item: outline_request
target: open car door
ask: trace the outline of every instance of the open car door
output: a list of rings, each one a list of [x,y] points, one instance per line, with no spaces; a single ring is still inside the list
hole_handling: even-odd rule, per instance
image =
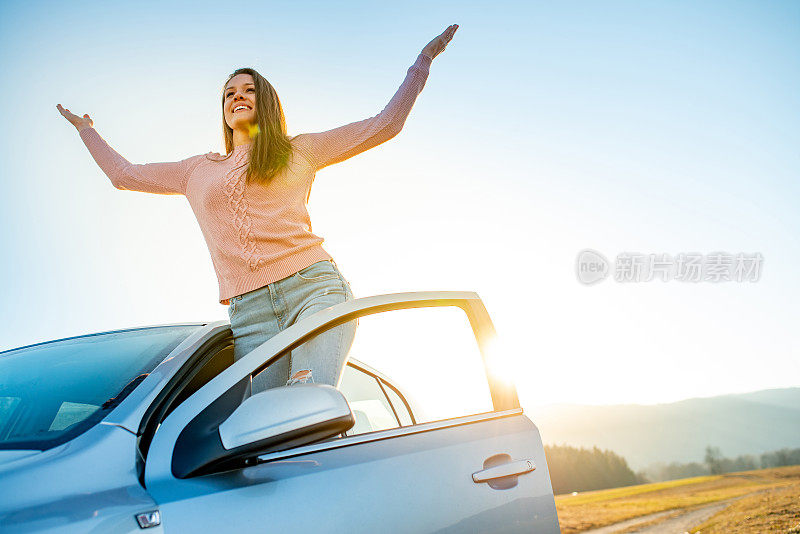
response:
[[[550,480],[539,431],[520,408],[514,384],[501,380],[491,363],[495,329],[477,293],[448,291],[401,293],[356,299],[325,309],[281,332],[227,368],[178,406],[163,422],[154,435],[145,466],[145,486],[158,504],[165,532],[216,531],[373,533],[377,532],[442,533],[452,532],[557,533],[559,529]],[[372,405],[365,401],[351,412],[341,393],[330,386],[310,384],[271,389],[244,399],[249,380],[287,352],[333,327],[359,319],[356,341],[367,318],[383,319],[400,310],[452,307],[473,337],[490,404],[486,411],[445,418],[413,418],[390,427],[376,427],[353,434],[353,412],[368,413]],[[415,330],[404,330],[375,337],[392,346],[415,337]],[[446,396],[459,388],[457,381],[442,379],[437,394]],[[448,342],[447,336],[441,333],[434,342]],[[405,350],[410,359],[417,350]]]

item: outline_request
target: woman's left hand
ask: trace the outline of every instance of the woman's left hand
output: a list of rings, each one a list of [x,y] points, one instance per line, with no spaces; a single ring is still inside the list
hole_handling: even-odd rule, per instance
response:
[[[443,51],[452,38],[458,27],[458,24],[453,24],[446,29],[443,33],[436,37],[426,45],[422,51],[422,53],[432,58],[434,58]]]

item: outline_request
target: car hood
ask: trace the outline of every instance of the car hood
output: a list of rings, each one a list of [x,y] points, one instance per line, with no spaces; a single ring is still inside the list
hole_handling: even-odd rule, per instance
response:
[[[4,466],[4,464],[10,463],[20,459],[37,455],[40,455],[42,451],[38,450],[0,450],[0,466]]]
[[[129,521],[135,512],[152,507],[154,503],[139,482],[135,465],[136,453],[136,435],[116,426],[99,424],[68,442],[44,451],[34,450],[0,450],[0,512],[4,529],[24,531],[35,530],[36,525],[49,524],[70,525],[73,531],[89,531],[92,521],[102,521],[121,512]]]

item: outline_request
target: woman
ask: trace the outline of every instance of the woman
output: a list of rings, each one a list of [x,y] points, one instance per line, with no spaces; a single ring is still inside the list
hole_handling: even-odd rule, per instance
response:
[[[89,114],[79,117],[57,104],[59,112],[75,127],[95,160],[117,189],[186,196],[205,237],[219,284],[219,303],[227,305],[234,339],[235,361],[286,328],[317,311],[354,298],[350,286],[329,254],[321,246],[323,239],[313,234],[306,206],[316,171],[345,160],[397,136],[427,78],[431,61],[445,49],[459,25],[452,25],[424,47],[395,95],[381,113],[374,117],[323,132],[288,137],[281,103],[272,85],[252,68],[237,69],[225,83],[222,98],[223,128],[227,156],[209,152],[176,162],[131,164],[109,146],[95,130]],[[253,394],[273,387],[311,382],[339,386],[347,355],[355,335],[356,320],[325,332],[288,353],[252,380]]]

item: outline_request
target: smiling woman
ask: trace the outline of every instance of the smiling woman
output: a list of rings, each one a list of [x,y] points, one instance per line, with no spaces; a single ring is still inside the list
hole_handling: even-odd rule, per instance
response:
[[[321,247],[323,239],[313,233],[306,203],[317,171],[329,165],[341,162],[387,141],[399,133],[427,79],[431,62],[451,40],[458,26],[452,25],[424,47],[393,97],[378,115],[326,131],[288,137],[284,113],[275,88],[253,68],[238,68],[226,79],[221,96],[225,156],[209,152],[175,162],[132,164],[110,147],[94,128],[88,114],[81,118],[58,106],[59,110],[78,130],[92,156],[117,189],[186,196],[199,223],[210,252],[219,285],[219,302],[228,305],[237,359],[276,334],[317,311],[354,298],[348,281],[343,277],[330,254]],[[256,390],[317,380],[338,387],[357,323],[353,321],[327,331],[312,351],[286,355],[258,384]]]
[[[253,82],[250,81],[243,84],[245,88],[241,89],[235,89],[235,85],[229,86],[225,91],[225,100],[233,99],[232,110],[232,114],[239,114],[235,117],[238,119],[240,115],[247,116],[252,122],[252,112],[254,105],[251,101],[237,100],[235,96],[237,92],[248,93],[255,93],[255,86]],[[251,79],[252,79],[252,75],[240,75]]]
[[[257,182],[265,185],[287,166],[293,150],[291,137],[287,136],[286,120],[280,100],[273,85],[253,68],[240,68],[230,75],[224,86],[222,99],[223,129],[227,157],[231,156],[235,147],[250,147],[250,155],[246,178],[247,184]]]

